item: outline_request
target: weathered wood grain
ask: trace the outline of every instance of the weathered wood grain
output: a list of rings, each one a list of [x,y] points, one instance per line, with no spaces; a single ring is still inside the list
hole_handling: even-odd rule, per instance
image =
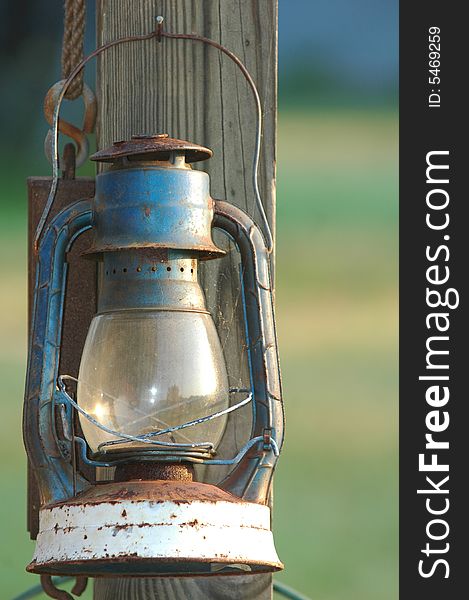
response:
[[[131,44],[113,49],[98,60],[98,144],[100,148],[136,133],[166,133],[210,147],[214,152],[214,158],[197,166],[210,174],[212,196],[236,204],[258,220],[251,183],[252,156],[255,130],[255,107],[251,92],[238,69],[215,49],[195,42],[163,39]],[[156,15],[164,16],[166,30],[176,32],[195,32],[219,41],[237,54],[249,69],[259,89],[263,106],[264,130],[259,179],[262,197],[272,228],[275,222],[277,27],[277,0],[99,0],[97,6],[98,45],[125,35],[152,31]],[[242,309],[239,282],[239,256],[220,233],[215,240],[230,251],[224,259],[206,262],[200,270],[209,308],[214,316],[223,345],[231,386],[247,386],[248,380]],[[260,575],[251,577],[228,577],[193,579],[102,580],[95,583],[95,598],[100,600],[171,598],[198,600],[213,598],[256,600],[271,598],[271,576]],[[248,438],[251,419],[250,408],[246,407],[229,418],[225,441],[219,449],[219,456],[232,457]],[[227,474],[220,467],[199,469],[198,477],[214,483]]]

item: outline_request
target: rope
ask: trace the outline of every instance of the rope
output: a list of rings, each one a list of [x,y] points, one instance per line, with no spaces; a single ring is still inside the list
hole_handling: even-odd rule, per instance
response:
[[[84,50],[84,38],[86,15],[86,0],[64,0],[64,31],[62,49],[62,79],[67,79],[75,67],[83,60]],[[82,95],[83,89],[83,71],[80,71],[67,89],[65,96],[68,100],[73,100]]]

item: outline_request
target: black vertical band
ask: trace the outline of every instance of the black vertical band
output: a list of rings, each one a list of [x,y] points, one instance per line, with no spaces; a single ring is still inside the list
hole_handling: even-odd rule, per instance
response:
[[[463,17],[464,3],[428,1],[424,2],[401,2],[400,11],[400,558],[400,600],[458,599],[466,596],[467,561],[468,528],[469,436],[469,318],[466,299],[467,295],[469,223],[466,207],[469,202],[468,134],[467,101],[469,54],[467,21]]]

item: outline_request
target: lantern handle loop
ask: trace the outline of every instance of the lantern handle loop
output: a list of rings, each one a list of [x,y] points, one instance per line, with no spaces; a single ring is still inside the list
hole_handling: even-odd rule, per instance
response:
[[[58,93],[53,113],[51,142],[52,166],[52,182],[47,201],[35,232],[34,247],[36,253],[40,237],[56,195],[59,177],[58,134],[59,115],[62,102],[69,86],[89,61],[102,53],[115,46],[136,41],[143,41],[155,38],[159,41],[163,38],[195,41],[209,45],[219,50],[232,60],[241,71],[253,93],[256,107],[256,125],[255,148],[253,156],[252,181],[256,204],[261,218],[266,244],[266,249],[269,254],[273,251],[273,237],[259,190],[258,176],[262,131],[262,106],[258,90],[252,77],[245,65],[236,55],[224,46],[214,40],[195,34],[182,34],[166,32],[163,28],[163,17],[157,17],[155,30],[147,34],[128,36],[116,39],[100,46],[78,63],[64,82],[62,88]]]

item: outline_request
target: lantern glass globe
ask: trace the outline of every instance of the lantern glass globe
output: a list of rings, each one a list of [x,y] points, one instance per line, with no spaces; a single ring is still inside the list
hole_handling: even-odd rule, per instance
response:
[[[134,435],[148,434],[191,421],[228,408],[229,404],[228,378],[222,348],[213,320],[208,313],[164,310],[124,310],[96,315],[90,326],[83,353],[78,377],[77,403],[100,423],[118,432]],[[220,441],[226,425],[226,415],[154,438],[164,442],[187,443],[211,442],[216,447]],[[148,444],[131,441],[103,447],[99,445],[118,438],[98,428],[80,414],[80,423],[91,452],[149,450],[155,447]]]

